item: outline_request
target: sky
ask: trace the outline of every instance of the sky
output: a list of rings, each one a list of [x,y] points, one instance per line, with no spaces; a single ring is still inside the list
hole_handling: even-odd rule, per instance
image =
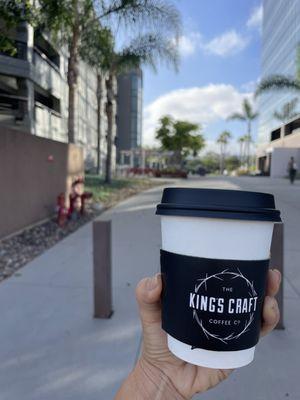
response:
[[[252,99],[254,89],[260,75],[260,50],[261,42],[262,6],[260,0],[177,0],[175,3],[181,13],[183,21],[183,31],[179,41],[179,50],[181,59],[179,73],[164,66],[160,66],[157,73],[148,68],[144,68],[144,91],[143,144],[147,146],[157,145],[155,138],[155,129],[161,116],[167,114],[179,119],[184,119],[201,124],[203,134],[206,140],[206,151],[217,150],[215,140],[223,130],[229,130],[232,134],[232,139],[228,150],[233,154],[238,152],[237,138],[247,132],[245,124],[234,121],[227,121],[228,116],[234,112],[241,111],[241,103],[245,97]],[[257,123],[253,128],[253,137],[256,138]]]

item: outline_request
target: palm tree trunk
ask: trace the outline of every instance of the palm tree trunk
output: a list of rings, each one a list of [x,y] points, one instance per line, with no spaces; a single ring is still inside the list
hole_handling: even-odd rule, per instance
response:
[[[240,142],[240,166],[242,166],[243,158],[243,142]]]
[[[111,184],[112,157],[113,135],[113,108],[114,94],[113,87],[114,75],[111,71],[107,80],[106,79],[107,99],[106,107],[107,123],[107,147],[106,164],[105,183]]]
[[[78,76],[78,57],[79,35],[80,37],[79,29],[79,25],[77,21],[76,21],[73,27],[73,33],[71,42],[69,48],[68,71],[68,86],[69,90],[68,97],[68,139],[69,143],[75,143],[75,107],[76,91]],[[77,2],[75,4],[76,9],[77,11]]]
[[[98,71],[97,76],[97,174],[100,175],[101,171],[101,123],[102,103],[102,77],[100,73]]]
[[[248,136],[247,145],[247,169],[249,169],[250,163],[250,140]]]
[[[251,134],[251,120],[248,120],[247,139],[247,157],[246,159],[247,169],[249,169],[250,163],[250,150]]]
[[[224,157],[223,145],[224,144],[220,143],[220,173],[222,176],[223,172],[223,167],[224,159],[223,161]]]

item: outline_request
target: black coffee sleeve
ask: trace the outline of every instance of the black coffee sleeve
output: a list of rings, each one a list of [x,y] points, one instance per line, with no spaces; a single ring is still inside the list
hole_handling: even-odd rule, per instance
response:
[[[161,269],[163,281],[162,306],[162,327],[168,334],[191,347],[217,351],[234,351],[246,349],[255,346],[258,342],[260,330],[262,309],[265,292],[269,260],[225,260],[194,257],[177,254],[161,250]]]

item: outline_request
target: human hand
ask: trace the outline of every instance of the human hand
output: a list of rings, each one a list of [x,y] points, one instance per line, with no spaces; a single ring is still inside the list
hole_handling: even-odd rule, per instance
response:
[[[184,400],[191,399],[194,394],[204,392],[213,387],[228,377],[233,370],[225,369],[214,369],[193,365],[179,359],[170,352],[167,345],[167,336],[161,327],[161,304],[160,299],[162,288],[162,277],[158,274],[152,278],[145,278],[137,286],[136,293],[143,330],[143,347],[141,356],[135,368],[128,379],[123,385],[115,400],[135,400],[157,400],[161,399],[168,400]],[[264,336],[274,329],[278,322],[280,314],[277,302],[275,298],[281,282],[281,273],[277,270],[270,270],[268,274],[267,290],[263,308],[263,317],[261,331],[261,336]]]

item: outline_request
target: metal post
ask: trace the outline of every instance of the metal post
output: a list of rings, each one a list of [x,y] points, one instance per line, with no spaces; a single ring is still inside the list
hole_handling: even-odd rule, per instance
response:
[[[112,264],[111,255],[111,221],[98,221],[94,221],[93,226],[93,249],[94,271],[94,318],[110,318],[113,312],[112,307],[112,273],[111,262]]]
[[[274,268],[278,269],[281,273],[283,278],[284,274],[284,227],[283,223],[278,223],[274,225],[273,237],[272,238],[271,251],[270,268]],[[275,329],[284,329],[284,297],[283,299],[284,294],[283,279],[278,293],[276,297],[277,299],[280,311],[280,320]]]

